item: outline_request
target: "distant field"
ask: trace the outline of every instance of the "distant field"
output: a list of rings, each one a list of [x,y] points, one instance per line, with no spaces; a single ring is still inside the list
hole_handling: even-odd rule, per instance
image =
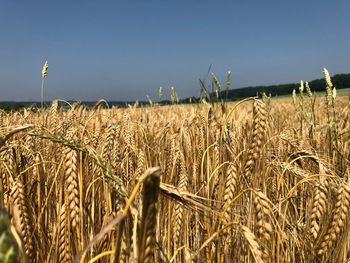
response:
[[[337,89],[337,96],[349,96],[350,92],[350,88],[347,88],[343,89]],[[323,96],[325,95],[325,91],[323,92],[315,92],[316,96]]]
[[[337,92],[337,96],[349,96],[350,94],[350,88],[346,88],[344,89],[338,89]],[[285,99],[289,97],[292,99],[292,94],[288,94],[290,95],[286,95],[276,96],[272,97],[272,99]],[[325,91],[321,91],[323,92],[314,92],[315,95],[319,97],[321,96],[325,96]]]
[[[350,88],[345,88],[347,89],[341,89],[337,90],[337,95],[340,96],[349,96],[350,94]]]

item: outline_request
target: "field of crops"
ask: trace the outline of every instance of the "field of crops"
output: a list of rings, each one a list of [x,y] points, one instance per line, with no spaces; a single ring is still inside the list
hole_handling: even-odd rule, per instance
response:
[[[127,108],[107,108],[105,103],[100,102],[90,109],[78,104],[63,107],[63,102],[53,101],[51,107],[46,109],[29,109],[19,112],[0,112],[1,137],[0,188],[1,213],[0,224],[0,262],[76,262],[346,262],[350,257],[349,228],[350,194],[350,103],[348,97],[339,97],[329,92],[325,98],[300,91],[288,100],[275,100],[250,98],[236,103],[229,103],[138,107],[132,104]]]

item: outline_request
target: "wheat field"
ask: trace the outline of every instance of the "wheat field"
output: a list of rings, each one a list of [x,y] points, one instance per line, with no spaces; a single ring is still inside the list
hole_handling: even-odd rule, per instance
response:
[[[328,91],[326,97],[316,97],[302,90],[292,98],[277,100],[250,98],[234,103],[157,106],[140,107],[136,104],[125,108],[108,108],[102,100],[90,109],[79,103],[70,105],[56,100],[46,109],[28,109],[16,112],[0,112],[1,139],[0,188],[2,209],[0,215],[0,262],[249,262],[347,262],[350,258],[349,227],[350,193],[350,102],[348,97],[337,97]]]

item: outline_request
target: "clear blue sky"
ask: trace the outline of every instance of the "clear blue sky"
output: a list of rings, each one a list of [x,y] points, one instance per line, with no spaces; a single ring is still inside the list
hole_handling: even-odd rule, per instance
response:
[[[0,100],[40,100],[41,68],[46,58],[49,62],[49,71],[46,80],[45,97],[50,100],[54,98],[88,100],[104,98],[108,100],[145,100],[147,94],[156,100],[159,86],[163,86],[164,95],[169,94],[170,86],[174,86],[180,97],[199,96],[198,78],[204,77],[210,64],[220,80],[224,81],[227,70],[232,70],[232,83],[234,88],[246,86],[294,82],[322,77],[322,68],[327,67],[331,74],[350,73],[350,0],[342,0],[251,1],[137,0],[113,1],[56,1],[0,0]]]

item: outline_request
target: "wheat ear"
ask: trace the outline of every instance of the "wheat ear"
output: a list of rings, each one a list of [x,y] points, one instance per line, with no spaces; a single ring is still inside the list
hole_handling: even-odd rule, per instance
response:
[[[255,235],[254,234],[249,228],[245,226],[241,226],[242,231],[244,236],[248,242],[250,250],[255,260],[255,262],[260,263],[264,263],[263,257],[263,253]]]
[[[325,235],[321,239],[320,245],[317,254],[322,255],[329,252],[335,248],[337,244],[337,241],[341,240],[341,237],[347,227],[349,217],[350,205],[350,190],[348,186],[344,184],[342,184],[339,189],[337,193],[337,197],[335,207],[332,214],[333,214],[329,227]]]
[[[259,191],[257,191],[254,200],[254,204],[256,212],[257,225],[257,229],[258,233],[257,236],[261,243],[262,243],[266,246],[264,247],[263,248],[263,258],[266,262],[267,261],[269,257],[269,251],[267,248],[271,243],[272,231],[271,218],[272,214],[272,210],[270,206],[270,201],[265,194]]]
[[[260,100],[255,99],[253,106],[253,113],[254,117],[253,126],[254,124],[253,130],[253,134],[248,153],[248,156],[245,164],[243,173],[246,178],[250,177],[253,171],[257,161],[260,157],[262,149],[262,146],[264,142],[266,137],[267,127],[267,118],[268,114],[266,108],[266,104]]]
[[[175,217],[174,236],[174,241],[175,245],[177,244],[180,238],[181,228],[182,230],[183,214],[183,210],[184,210],[182,205],[176,202],[174,210]],[[179,152],[180,172],[178,186],[178,190],[181,191],[187,191],[188,178],[187,169],[186,167],[184,155],[180,152]]]
[[[238,180],[238,172],[235,164],[231,163],[230,163],[227,168],[226,173],[226,177],[224,195],[224,220],[227,224],[230,221],[231,217],[231,210],[229,207],[231,204],[234,198],[234,194],[236,193]]]
[[[71,259],[70,246],[69,236],[70,238],[67,222],[66,205],[64,204],[61,208],[58,220],[58,252],[57,250],[58,256],[58,262],[68,263]]]
[[[78,166],[78,153],[74,150],[70,148],[65,148],[65,175],[66,191],[67,195],[66,195],[69,211],[71,224],[74,229],[79,221],[79,189]]]
[[[147,263],[154,262],[154,247],[156,239],[156,218],[157,208],[156,208],[159,192],[160,181],[159,172],[157,171],[148,176],[145,180],[143,184],[143,200],[142,219],[141,219],[138,249],[139,262]]]
[[[320,229],[320,225],[323,217],[327,211],[327,202],[328,188],[327,190],[328,185],[324,185],[326,184],[320,182],[316,185],[314,199],[313,197],[312,207],[311,222],[310,233],[315,241],[317,239]]]
[[[21,177],[17,177],[14,183],[14,187],[13,187],[11,195],[14,201],[13,212],[13,216],[15,225],[17,230],[20,234],[22,238],[25,250],[26,255],[30,260],[34,260],[34,251],[33,236],[33,232],[32,223],[30,217],[30,209],[27,202],[28,199],[25,192],[24,187],[21,181]]]

